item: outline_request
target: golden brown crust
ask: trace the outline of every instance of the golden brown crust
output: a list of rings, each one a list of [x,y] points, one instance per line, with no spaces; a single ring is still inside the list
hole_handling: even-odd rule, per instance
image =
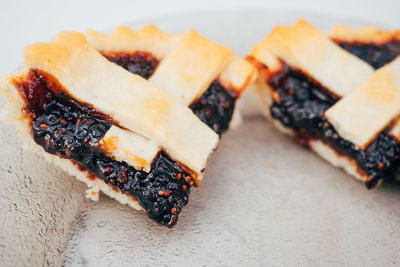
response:
[[[110,35],[97,32],[93,30],[86,30],[84,34],[91,45],[98,51],[113,52],[127,52],[144,51],[152,53],[157,58],[160,60],[164,58],[176,45],[182,37],[182,34],[167,34],[158,29],[155,25],[149,24],[136,31],[124,26],[117,27]]]
[[[357,42],[370,43],[381,44],[389,41],[396,40],[400,41],[400,30],[388,30],[386,31],[378,29],[372,26],[365,26],[358,28],[352,28],[346,25],[340,24],[334,27],[330,32],[329,35],[332,39],[336,41]]]

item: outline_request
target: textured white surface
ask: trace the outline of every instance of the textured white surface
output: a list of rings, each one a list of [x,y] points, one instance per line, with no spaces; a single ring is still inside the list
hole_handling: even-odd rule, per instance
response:
[[[332,167],[309,151],[293,143],[260,117],[246,117],[241,127],[232,130],[224,136],[218,150],[209,161],[206,176],[200,188],[192,190],[188,206],[182,211],[177,227],[170,229],[160,226],[150,220],[143,214],[102,195],[96,204],[84,199],[85,189],[83,185],[56,168],[43,162],[42,158],[21,149],[21,143],[13,129],[8,126],[0,125],[0,175],[3,185],[0,189],[0,261],[2,266],[43,265],[59,266],[66,259],[66,266],[175,265],[270,265],[324,265],[387,266],[400,264],[400,185],[386,184],[371,191],[341,171]],[[300,14],[247,11],[190,15],[144,21],[131,26],[138,26],[151,21],[167,31],[184,31],[192,27],[209,37],[233,48],[242,56],[266,34],[273,24],[293,23]],[[345,19],[314,15],[305,17],[320,27],[326,28],[338,22],[348,23],[357,26],[363,23]]]
[[[74,179],[59,169],[46,163],[42,158],[31,152],[23,150],[21,140],[17,137],[14,129],[10,126],[0,125],[0,132],[1,139],[0,152],[1,157],[0,166],[0,175],[2,185],[0,189],[0,223],[1,227],[0,238],[0,261],[2,266],[29,266],[52,265],[59,266],[63,262],[67,243],[77,229],[82,208],[87,201],[84,195],[85,185]]]

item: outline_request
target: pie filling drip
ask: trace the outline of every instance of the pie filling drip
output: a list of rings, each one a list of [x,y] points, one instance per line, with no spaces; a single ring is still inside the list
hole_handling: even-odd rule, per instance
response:
[[[336,43],[344,49],[354,55],[358,57],[364,61],[370,64],[373,68],[377,69],[390,62],[396,58],[400,53],[400,40],[393,40],[380,44],[371,43],[353,42],[348,42],[337,40]]]
[[[238,95],[235,91],[226,89],[216,79],[197,101],[193,103],[190,107],[200,120],[206,124],[221,136],[228,128],[231,120]],[[159,63],[158,59],[154,57],[151,53],[139,51],[134,53],[120,52],[102,52],[103,55],[109,60],[119,65],[127,70],[144,78],[147,79],[153,74]]]
[[[17,85],[22,95],[26,100],[26,106],[23,111],[32,121],[32,132],[34,141],[42,147],[47,152],[72,161],[83,171],[87,171],[89,178],[98,177],[115,189],[130,195],[133,199],[138,200],[141,205],[147,212],[149,217],[161,224],[171,227],[176,224],[181,209],[187,204],[190,188],[194,183],[193,179],[175,162],[162,152],[158,154],[152,164],[150,172],[138,171],[125,162],[117,161],[105,154],[100,148],[99,143],[113,123],[110,118],[98,112],[88,105],[80,103],[65,95],[60,94],[59,85],[50,75],[32,70],[28,74],[27,80]]]
[[[375,140],[364,150],[357,147],[352,143],[341,138],[338,133],[325,117],[324,112],[336,102],[340,99],[335,95],[331,93],[317,82],[307,76],[299,70],[289,66],[282,62],[283,67],[270,78],[266,81],[279,97],[279,101],[275,99],[270,107],[271,116],[280,121],[283,125],[292,129],[296,134],[296,140],[303,144],[309,145],[311,140],[320,140],[335,150],[339,155],[348,157],[352,159],[357,163],[359,172],[368,176],[366,183],[368,188],[373,188],[381,178],[387,179],[392,177],[395,172],[399,171],[400,161],[400,145],[393,136],[388,135],[389,128],[380,133]]]

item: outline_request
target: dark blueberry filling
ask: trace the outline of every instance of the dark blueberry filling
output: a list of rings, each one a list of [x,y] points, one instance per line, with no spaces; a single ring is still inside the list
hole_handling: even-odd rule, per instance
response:
[[[205,123],[217,133],[221,135],[228,129],[233,113],[237,96],[237,95],[234,91],[226,90],[218,81],[214,81],[210,86],[196,102],[190,106],[193,112],[197,115],[199,119]]]
[[[274,100],[270,108],[272,117],[280,121],[283,125],[292,129],[297,133],[296,139],[303,144],[308,145],[310,140],[315,139],[321,140],[333,148],[342,155],[348,156],[356,161],[360,170],[369,176],[368,180],[366,184],[368,188],[374,187],[381,178],[392,178],[393,173],[399,170],[400,162],[400,144],[392,137],[387,134],[388,129],[382,132],[365,150],[361,150],[353,144],[341,138],[333,126],[329,123],[325,117],[324,112],[338,100],[338,97],[331,93],[315,81],[308,77],[300,71],[289,66],[283,63],[282,69],[275,74],[267,81],[280,98],[280,103]]]
[[[57,88],[49,89],[48,76],[31,71],[26,82],[18,85],[23,96],[33,101],[28,102],[25,112],[32,118],[32,131],[35,142],[43,147],[46,152],[57,155],[63,158],[71,159],[80,166],[82,170],[88,170],[90,175],[95,175],[109,184],[132,196],[139,201],[141,205],[147,212],[150,218],[171,228],[176,224],[180,211],[188,202],[190,188],[194,183],[193,179],[188,175],[184,171],[177,163],[173,161],[163,152],[159,153],[154,161],[150,172],[138,171],[125,162],[116,161],[99,150],[99,143],[113,123],[95,113],[87,112],[80,103],[75,102],[76,106],[64,104],[71,101],[63,97],[57,96],[52,92],[58,92]],[[56,83],[52,82],[53,88]]]
[[[154,72],[160,61],[150,53],[146,52],[139,51],[134,53],[120,52],[102,52],[103,56],[104,56],[110,61],[120,66],[133,73],[141,76],[145,79],[148,79]]]
[[[400,53],[400,40],[393,40],[382,44],[367,43],[357,42],[349,42],[337,41],[337,44],[352,54],[358,57],[369,64],[376,69],[377,69],[390,62],[396,58]]]
[[[233,113],[236,100],[238,96],[235,92],[224,88],[216,79],[203,94],[197,102],[193,103],[190,107],[199,118],[199,119],[205,123],[217,133],[221,135],[227,130]],[[123,67],[133,73],[141,76],[147,80],[153,73],[159,62],[156,58],[149,53],[140,51],[132,54],[122,52],[102,53],[109,60]]]

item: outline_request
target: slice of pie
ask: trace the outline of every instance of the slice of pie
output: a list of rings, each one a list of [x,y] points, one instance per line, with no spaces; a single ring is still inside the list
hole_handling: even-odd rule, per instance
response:
[[[354,29],[341,25],[334,28],[329,36],[303,20],[299,20],[294,26],[278,26],[259,44],[253,48],[247,59],[258,67],[259,77],[256,82],[265,114],[273,119],[280,130],[293,136],[298,142],[307,146],[334,165],[345,169],[348,173],[365,182],[368,188],[374,187],[383,178],[393,178],[400,170],[400,57],[400,31],[382,31],[369,27]]]
[[[90,188],[87,192],[89,198],[97,200],[99,190],[112,197],[137,209],[144,209],[151,219],[170,227],[175,225],[182,208],[187,204],[190,188],[198,185],[203,176],[208,157],[218,145],[219,135],[227,129],[232,116],[236,100],[255,72],[249,63],[235,59],[232,51],[203,37],[192,31],[184,35],[165,35],[151,25],[137,32],[122,28],[129,36],[119,35],[117,30],[113,35],[119,38],[109,40],[109,47],[124,47],[125,49],[101,52],[119,65],[112,63],[91,46],[82,33],[62,32],[49,43],[38,43],[26,47],[24,54],[24,66],[20,72],[1,78],[0,88],[8,103],[2,114],[10,124],[14,124],[27,145],[42,155],[82,181],[87,183]]]

